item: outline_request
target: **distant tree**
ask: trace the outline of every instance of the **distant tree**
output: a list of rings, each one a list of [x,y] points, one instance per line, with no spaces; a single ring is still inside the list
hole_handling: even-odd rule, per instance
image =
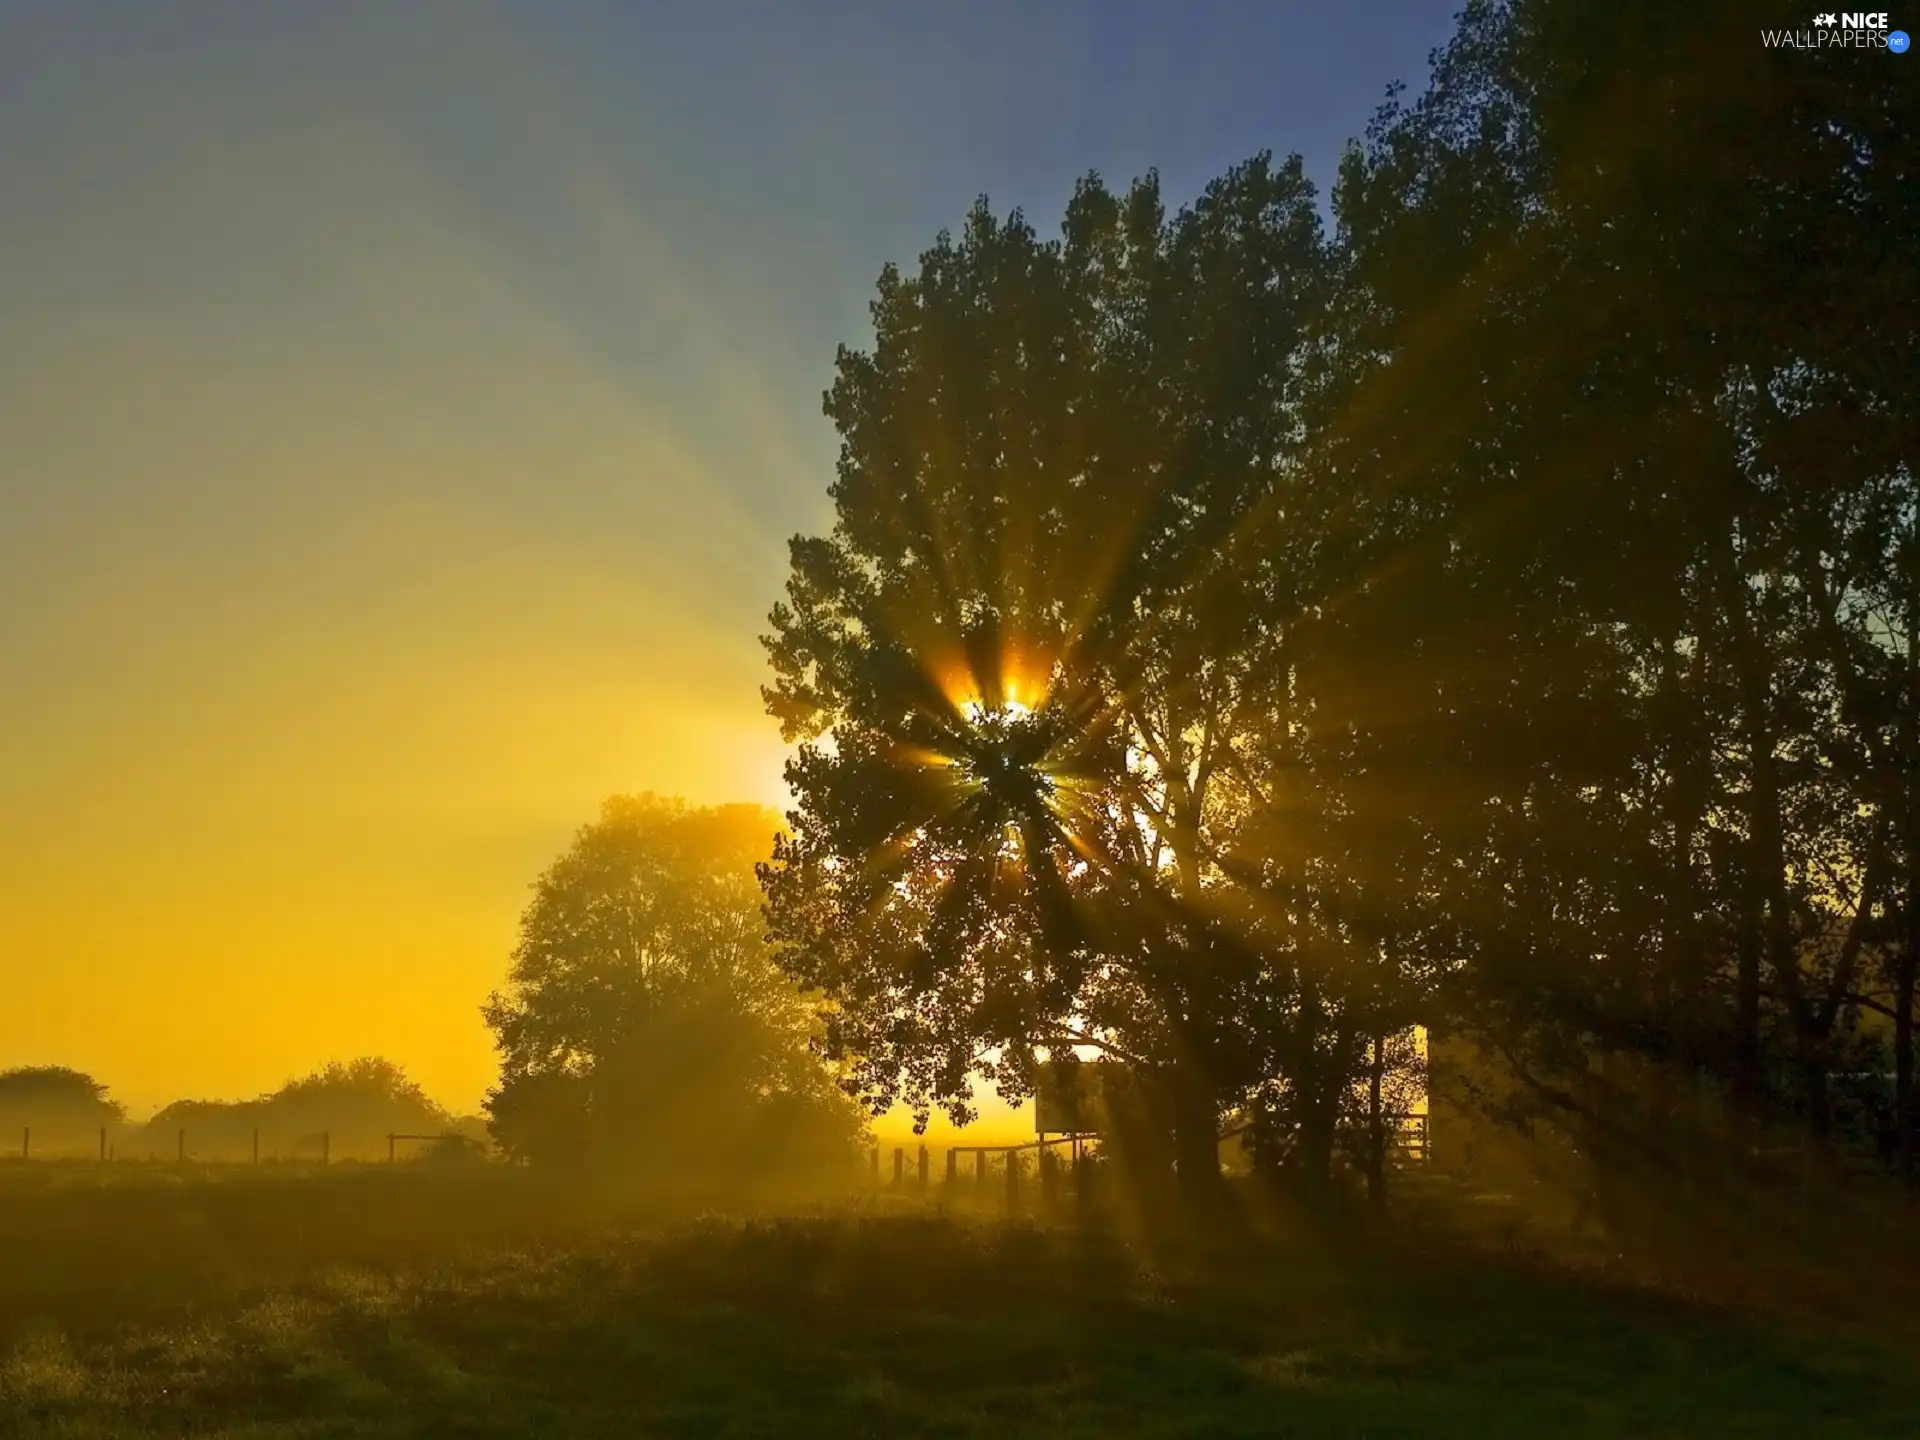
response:
[[[293,1155],[306,1137],[326,1133],[328,1153],[335,1158],[373,1158],[386,1155],[388,1134],[437,1134],[453,1128],[455,1121],[394,1063],[381,1057],[363,1057],[347,1062],[334,1061],[305,1076],[291,1079],[273,1092],[245,1101],[181,1100],[167,1105],[148,1122],[139,1136],[155,1154],[173,1154],[180,1131],[186,1131],[189,1153],[202,1158],[239,1158],[250,1154],[256,1131],[264,1155]]]
[[[389,1133],[432,1134],[450,1129],[453,1116],[433,1100],[393,1062],[379,1057],[364,1057],[348,1062],[331,1062],[307,1076],[291,1080],[261,1100],[260,1111],[276,1132],[328,1132],[330,1148],[342,1154],[364,1151],[382,1145]]]
[[[505,988],[491,997],[483,1012],[502,1056],[502,1078],[486,1102],[496,1140],[511,1155],[543,1162],[589,1160],[674,1174],[845,1159],[861,1121],[810,1047],[815,1008],[771,965],[753,866],[769,849],[778,820],[755,806],[694,807],[646,794],[612,798],[535,885]]]
[[[266,1097],[267,1102],[289,1106],[318,1102],[335,1102],[350,1098],[388,1107],[411,1108],[437,1117],[445,1114],[398,1065],[382,1057],[364,1057],[348,1062],[332,1061],[306,1076],[290,1080]]]
[[[85,1144],[90,1150],[100,1127],[116,1128],[125,1121],[125,1108],[108,1096],[107,1087],[83,1072],[58,1065],[0,1070],[0,1141],[9,1134],[16,1143],[23,1128],[32,1128],[42,1151]]]

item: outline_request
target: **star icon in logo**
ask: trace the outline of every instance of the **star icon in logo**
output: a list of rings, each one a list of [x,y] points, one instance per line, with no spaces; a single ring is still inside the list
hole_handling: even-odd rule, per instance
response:
[[[1835,14],[1829,12],[1817,15],[1814,20],[1815,26],[1819,28],[1829,28],[1835,26],[1837,22]]]

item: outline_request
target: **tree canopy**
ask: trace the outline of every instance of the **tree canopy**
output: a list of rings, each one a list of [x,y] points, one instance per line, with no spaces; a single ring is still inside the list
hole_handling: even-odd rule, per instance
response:
[[[158,1155],[172,1155],[184,1130],[187,1153],[201,1159],[250,1157],[257,1134],[261,1155],[268,1158],[318,1158],[323,1152],[335,1159],[385,1157],[390,1134],[429,1135],[452,1131],[463,1123],[423,1091],[397,1064],[382,1057],[368,1056],[344,1062],[333,1061],[304,1076],[292,1078],[271,1092],[243,1101],[182,1099],[164,1107],[126,1142]]]
[[[0,1071],[0,1123],[18,1139],[20,1128],[31,1127],[41,1135],[43,1142],[68,1143],[77,1138],[91,1142],[95,1130],[102,1126],[116,1126],[125,1119],[124,1107],[108,1096],[108,1087],[86,1073],[65,1066],[31,1066]]]
[[[1256,603],[1271,578],[1246,545],[1251,520],[1297,441],[1302,390],[1293,362],[1325,297],[1329,273],[1312,192],[1296,159],[1277,166],[1264,154],[1222,177],[1194,204],[1167,215],[1154,176],[1115,196],[1094,176],[1077,188],[1058,240],[1042,242],[1018,212],[1000,221],[981,203],[958,239],[942,235],[913,278],[882,275],[872,354],[843,351],[826,409],[843,434],[833,534],[795,542],[790,600],[773,613],[771,707],[803,748],[789,776],[803,802],[768,880],[773,920],[790,970],[841,1000],[830,1035],[875,1095],[966,1117],[976,1070],[1018,1095],[1030,1088],[1036,1053],[1101,1049],[1155,1073],[1174,1128],[1210,1153],[1219,1106],[1257,1081],[1275,1037],[1259,1005],[1297,973],[1228,918],[1224,837],[1237,803],[1235,749],[1266,704]]]
[[[800,748],[787,774],[799,802],[763,881],[782,967],[829,997],[827,1044],[868,1097],[969,1115],[976,1076],[1023,1095],[1041,1057],[1107,1052],[1148,1078],[1188,1171],[1211,1169],[1216,1125],[1237,1110],[1320,1173],[1360,1082],[1416,1024],[1471,1039],[1498,1061],[1510,1104],[1591,1122],[1717,1095],[1745,1125],[1796,1117],[1819,1145],[1833,1142],[1838,1086],[1889,1068],[1891,1086],[1847,1100],[1898,1163],[1911,1169],[1915,1124],[1912,1016],[1920,939],[1920,365],[1920,207],[1898,73],[1883,54],[1767,50],[1751,5],[1470,3],[1418,100],[1392,96],[1340,166],[1327,230],[1299,161],[1256,155],[1171,213],[1152,174],[1117,194],[1092,175],[1075,188],[1055,239],[979,201],[960,230],[879,281],[871,349],[842,349],[824,407],[842,439],[830,532],[793,541],[787,597],[770,615],[768,708]],[[1631,1096],[1617,1082],[1628,1061],[1662,1078]]]
[[[814,1020],[807,1001],[771,963],[765,942],[753,865],[767,850],[778,819],[755,806],[696,808],[652,795],[612,797],[534,886],[505,988],[490,998],[484,1013],[502,1056],[502,1079],[487,1101],[496,1139],[513,1156],[545,1162],[594,1160],[682,1174],[720,1166],[777,1166],[798,1160],[842,1157],[860,1124],[809,1045]]]

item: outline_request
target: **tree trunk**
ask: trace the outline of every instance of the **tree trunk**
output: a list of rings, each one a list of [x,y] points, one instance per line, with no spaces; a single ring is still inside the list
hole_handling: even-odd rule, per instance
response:
[[[1760,961],[1762,945],[1758,909],[1744,902],[1737,922],[1736,947],[1736,981],[1732,1083],[1734,1122],[1744,1143],[1751,1146],[1762,1117],[1760,1031]]]
[[[1385,1207],[1385,1177],[1387,1140],[1382,1095],[1385,1066],[1385,1036],[1377,1031],[1372,1038],[1372,1058],[1369,1068],[1367,1178],[1369,1203],[1377,1210]]]
[[[1920,526],[1907,537],[1912,558],[1906,602],[1906,711],[1902,752],[1904,764],[1904,834],[1905,926],[1904,945],[1894,973],[1895,1125],[1895,1167],[1901,1176],[1911,1180],[1915,1174],[1916,1120],[1914,1017],[1916,977],[1920,970]]]
[[[1820,1039],[1803,1036],[1801,1070],[1807,1108],[1807,1129],[1816,1154],[1826,1149],[1831,1137],[1830,1069]]]
[[[1617,1103],[1608,1082],[1610,1056],[1604,1048],[1596,1048],[1580,1076],[1579,1098],[1584,1110],[1572,1118],[1571,1132],[1577,1139],[1580,1157],[1586,1168],[1586,1188],[1575,1223],[1576,1230],[1591,1222],[1604,1235],[1616,1234],[1620,1223],[1618,1192],[1623,1182],[1623,1147],[1609,1134],[1602,1112],[1611,1112]]]
[[[1895,1082],[1894,1091],[1894,1161],[1897,1172],[1906,1179],[1915,1177],[1915,1066],[1914,1021],[1916,970],[1920,968],[1920,899],[1910,894],[1908,902],[1908,935],[1904,952],[1896,967],[1893,1001]]]
[[[1225,1195],[1219,1162],[1219,1116],[1211,1090],[1191,1067],[1182,1067],[1170,1077],[1170,1114],[1177,1182],[1183,1208],[1198,1217],[1214,1215],[1223,1207]]]
[[[1325,1083],[1316,1076],[1311,1078],[1314,1084],[1302,1086],[1297,1173],[1302,1197],[1311,1205],[1322,1205],[1330,1199],[1332,1188],[1332,1165],[1335,1146],[1338,1098],[1325,1094]]]
[[[1662,637],[1661,693],[1668,780],[1666,811],[1670,827],[1665,894],[1661,899],[1664,928],[1664,994],[1659,998],[1673,1016],[1670,1044],[1664,1047],[1666,1058],[1680,1063],[1690,1074],[1723,1058],[1703,1053],[1700,979],[1705,969],[1698,919],[1698,889],[1692,850],[1706,811],[1710,781],[1701,762],[1697,711],[1682,692],[1676,657],[1678,636],[1671,630]]]
[[[1916,979],[1920,977],[1920,776],[1914,772],[1920,769],[1920,638],[1913,634],[1920,617],[1909,622],[1910,663],[1909,710],[1909,734],[1914,737],[1908,755],[1905,851],[1905,934],[1893,975],[1894,1045],[1894,1162],[1898,1175],[1912,1180],[1916,1167],[1916,1086],[1915,1021]],[[1915,608],[1920,611],[1920,597],[1915,597]]]
[[[1733,1091],[1740,1124],[1750,1144],[1762,1118],[1763,1098],[1760,1017],[1761,968],[1764,959],[1781,962],[1780,944],[1785,934],[1786,917],[1782,905],[1782,838],[1774,736],[1771,725],[1771,678],[1767,658],[1755,632],[1746,584],[1740,571],[1734,535],[1728,532],[1724,549],[1718,552],[1718,579],[1732,636],[1732,654],[1749,762],[1748,837],[1741,860],[1740,895],[1736,949],[1736,981]]]

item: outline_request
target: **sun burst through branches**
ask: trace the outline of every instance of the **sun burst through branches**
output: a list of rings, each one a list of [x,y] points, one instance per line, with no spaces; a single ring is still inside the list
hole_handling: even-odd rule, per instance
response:
[[[969,724],[961,737],[956,763],[965,784],[982,798],[987,808],[1008,824],[1017,824],[1049,812],[1056,786],[1048,764],[1053,747],[1051,728],[1044,717],[1013,701],[994,709],[978,707],[968,713]]]

